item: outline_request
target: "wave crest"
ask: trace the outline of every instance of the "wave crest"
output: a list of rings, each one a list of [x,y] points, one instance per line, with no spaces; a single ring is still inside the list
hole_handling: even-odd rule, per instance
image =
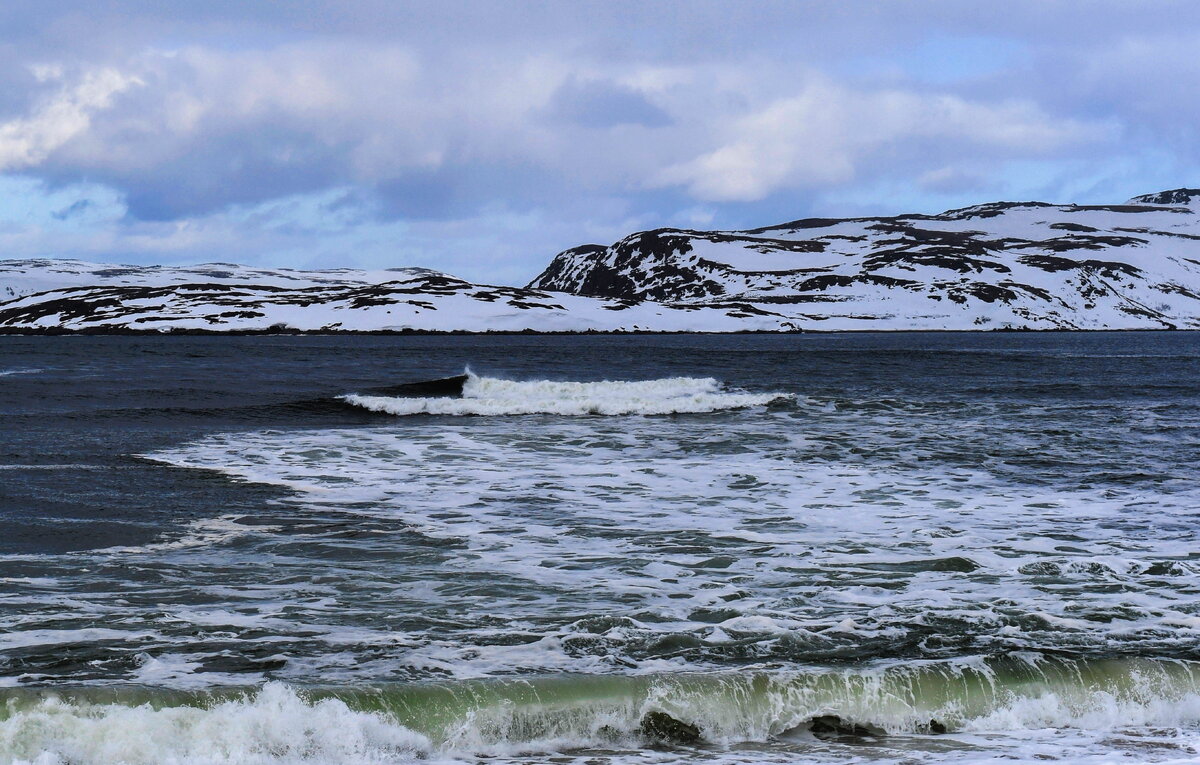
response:
[[[470,375],[464,386],[462,398],[438,397],[401,397],[350,395],[341,397],[346,402],[372,411],[402,416],[421,414],[459,415],[512,415],[545,414],[570,416],[589,415],[658,415],[711,412],[760,406],[792,398],[788,393],[753,393],[727,390],[717,379],[679,377],[640,381],[616,381],[582,382],[540,380],[520,381]]]
[[[63,694],[16,689],[0,694],[0,754],[4,762],[70,763],[355,763],[410,762],[418,759],[576,750],[589,747],[637,748],[647,743],[644,722],[648,713],[662,713],[696,726],[707,746],[777,741],[812,742],[807,730],[815,718],[828,715],[874,727],[883,737],[923,735],[948,731],[952,735],[1008,735],[1018,752],[1032,731],[1119,730],[1195,725],[1200,716],[1196,663],[1149,659],[1085,660],[1011,656],[871,669],[833,669],[791,673],[686,674],[630,677],[583,676],[439,684],[298,690],[273,682],[256,691],[175,692],[151,689],[81,689]]]

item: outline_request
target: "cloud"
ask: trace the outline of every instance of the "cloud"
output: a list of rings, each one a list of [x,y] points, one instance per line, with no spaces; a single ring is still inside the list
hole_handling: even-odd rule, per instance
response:
[[[278,196],[355,183],[365,188],[411,185],[428,175],[455,168],[555,164],[561,161],[561,141],[541,124],[543,111],[571,67],[529,56],[500,71],[462,61],[442,66],[400,46],[318,41],[283,45],[264,50],[232,51],[196,46],[175,50],[150,49],[85,75],[81,84],[58,100],[79,105],[67,120],[55,104],[13,122],[12,154],[56,182],[67,183],[87,177],[126,190],[133,216],[155,221],[209,212],[226,205],[254,203]],[[95,94],[99,83],[140,85],[116,104]]]
[[[987,179],[983,176],[959,166],[947,166],[925,172],[917,180],[917,184],[922,190],[934,192],[951,193],[970,191],[987,187]]]
[[[175,51],[147,50],[127,60],[121,68],[88,72],[73,92],[98,94],[61,100],[79,105],[68,119],[47,121],[60,131],[21,156],[58,183],[93,178],[125,190],[131,216],[150,221],[205,214],[233,204],[254,204],[281,196],[351,185],[380,198],[379,214],[413,218],[458,217],[501,199],[525,205],[553,204],[564,194],[609,193],[680,187],[692,202],[754,201],[788,188],[838,186],[904,166],[920,174],[980,150],[995,158],[1036,157],[1068,147],[1103,142],[1110,134],[1103,123],[1052,116],[1029,100],[971,98],[940,91],[866,88],[811,71],[803,74],[761,64],[671,67],[565,59],[543,51],[515,58],[499,70],[476,60],[439,61],[403,46],[345,45],[319,40],[243,52],[193,46]],[[115,105],[98,83],[113,89],[140,86]],[[42,124],[43,110],[12,125]],[[938,145],[926,167],[919,159]]]
[[[1003,156],[1038,156],[1067,147],[1075,148],[1108,140],[1113,132],[1108,125],[1051,117],[1028,102],[974,102],[954,95],[898,91],[856,91],[822,78],[812,78],[797,95],[777,100],[760,110],[736,119],[726,130],[728,137],[719,147],[685,163],[666,168],[656,180],[663,185],[683,185],[698,199],[710,201],[754,201],[786,186],[809,187],[842,185],[864,175],[886,150],[894,163],[906,153],[925,152],[930,141],[954,143],[964,155],[986,152]]]
[[[672,120],[668,114],[648,100],[645,94],[623,84],[601,80],[581,80],[572,77],[556,90],[547,107],[547,113],[551,118],[587,127],[610,127],[620,125],[638,125],[651,128],[662,127],[672,124]]]
[[[127,76],[112,68],[103,68],[84,73],[75,84],[62,86],[52,95],[39,102],[30,115],[0,123],[0,172],[34,166],[44,161],[57,149],[88,130],[92,123],[93,115],[112,106],[115,95],[143,82],[135,77]],[[40,82],[63,80],[62,67],[51,65],[40,65],[33,68],[34,78]]]

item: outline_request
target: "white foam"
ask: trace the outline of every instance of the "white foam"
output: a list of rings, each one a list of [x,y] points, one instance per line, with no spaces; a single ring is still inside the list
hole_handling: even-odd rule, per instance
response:
[[[352,573],[357,583],[387,591],[401,580],[412,602],[435,602],[464,618],[461,624],[414,632],[392,666],[469,678],[512,672],[642,672],[719,667],[729,649],[754,657],[856,654],[874,644],[903,645],[935,632],[969,633],[989,649],[1143,650],[1171,654],[1196,640],[1193,587],[1200,576],[1185,564],[1194,549],[1194,510],[1200,494],[1189,484],[1158,491],[1008,480],[1004,475],[922,459],[930,448],[944,449],[948,437],[984,439],[987,432],[947,433],[926,441],[921,428],[869,425],[876,416],[804,404],[798,409],[734,412],[715,429],[709,422],[654,419],[562,418],[533,421],[516,430],[502,420],[461,421],[434,429],[384,427],[215,436],[151,458],[287,488],[298,494],[285,502],[291,514],[381,519],[437,544],[447,563],[427,575],[410,567]],[[532,633],[517,645],[489,640],[484,619],[502,619],[510,630]],[[707,647],[678,655],[646,647],[681,634]],[[573,624],[587,615],[635,616],[652,613],[653,619],[619,620],[603,628]],[[455,577],[504,576],[507,585],[482,592]],[[332,668],[342,679],[365,679],[374,666],[348,663]],[[852,459],[864,435],[885,463]],[[1156,527],[1129,526],[1130,512],[1155,514]],[[1178,561],[1167,583],[1145,571]],[[326,614],[315,610],[306,628],[320,629]]]
[[[478,376],[471,374],[464,386],[461,398],[443,397],[417,398],[349,395],[342,398],[349,403],[374,411],[397,415],[433,414],[450,415],[521,415],[536,414],[569,415],[658,415],[708,412],[762,406],[790,395],[775,393],[760,394],[728,391],[716,379],[679,377],[642,381],[573,382],[541,380],[520,381]]]
[[[296,763],[370,763],[411,761],[429,748],[426,738],[378,715],[350,710],[343,702],[331,698],[310,704],[284,685],[270,683],[249,699],[220,702],[206,708],[134,706],[115,704],[77,704],[51,698],[26,709],[11,712],[0,725],[0,762],[45,765],[99,765],[110,763],[125,765],[218,765],[246,765]]]
[[[0,635],[0,650],[10,650],[32,646],[58,645],[76,643],[92,643],[103,641],[137,640],[152,637],[156,634],[148,631],[137,632],[100,627],[88,627],[69,629],[49,629],[16,631]]]
[[[46,371],[45,369],[37,368],[19,368],[15,369],[0,369],[0,377],[19,375],[37,374]]]
[[[121,546],[106,548],[98,552],[105,553],[124,553],[128,554],[153,553],[200,547],[211,547],[249,535],[274,531],[278,527],[266,525],[249,525],[240,522],[241,516],[221,516],[213,518],[205,518],[190,522],[181,532],[160,540],[139,546]]]

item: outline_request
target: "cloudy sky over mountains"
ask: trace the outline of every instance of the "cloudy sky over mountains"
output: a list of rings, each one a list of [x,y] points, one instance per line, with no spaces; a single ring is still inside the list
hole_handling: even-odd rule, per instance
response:
[[[391,0],[242,2],[12,0],[0,8],[0,257],[56,256],[141,263],[224,261],[304,267],[421,265],[482,281],[525,282],[562,248],[658,226],[734,228],[806,216],[930,211],[997,199],[1100,202],[1200,181],[1200,5],[1193,2],[902,2],[395,2]]]

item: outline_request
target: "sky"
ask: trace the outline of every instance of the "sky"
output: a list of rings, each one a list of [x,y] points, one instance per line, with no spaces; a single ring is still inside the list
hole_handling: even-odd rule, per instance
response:
[[[662,227],[736,230],[806,217],[933,212],[988,201],[1120,202],[1133,195],[1200,183],[1200,5],[1192,0],[818,1],[570,0],[6,0],[0,6],[0,258],[52,257],[141,264],[224,262],[303,268],[423,266],[486,283],[524,284],[562,249],[586,243],[611,243],[634,231]]]

